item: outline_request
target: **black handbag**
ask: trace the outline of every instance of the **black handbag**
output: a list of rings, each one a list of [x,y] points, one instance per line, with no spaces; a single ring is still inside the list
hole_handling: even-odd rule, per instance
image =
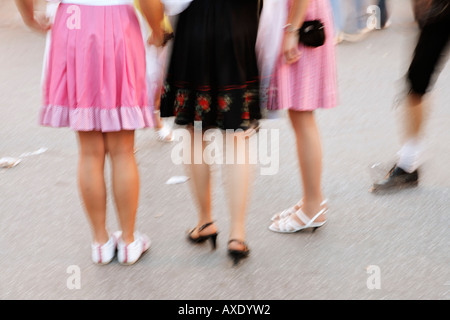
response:
[[[322,46],[325,42],[326,38],[325,33],[325,29],[323,23],[319,20],[315,20],[311,21],[305,21],[299,31],[299,42],[304,45],[310,47],[318,47]]]

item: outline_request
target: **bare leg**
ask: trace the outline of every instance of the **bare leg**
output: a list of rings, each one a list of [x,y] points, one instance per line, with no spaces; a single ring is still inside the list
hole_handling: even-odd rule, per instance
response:
[[[215,225],[211,225],[199,232],[198,229],[202,226],[212,221],[211,196],[211,178],[210,165],[209,165],[203,161],[203,153],[205,146],[202,136],[203,136],[202,132],[194,132],[193,128],[190,129],[191,139],[191,162],[187,165],[186,169],[190,178],[190,184],[198,209],[198,223],[196,229],[191,234],[191,238],[196,238],[199,236],[208,235],[216,232],[217,230]],[[201,159],[201,163],[195,163],[195,154],[197,154],[197,158]]]
[[[161,117],[160,112],[161,94],[162,86],[161,88],[160,86],[155,95],[154,107],[155,106],[154,116],[155,122],[155,129],[158,136],[158,139],[162,141],[172,141],[173,139],[173,134],[172,130],[165,126],[164,120]]]
[[[134,154],[134,131],[121,131],[117,132],[105,133],[105,143],[107,147],[107,151],[110,156],[112,167],[112,181],[114,197],[120,224],[122,231],[122,239],[126,245],[134,241],[134,232],[139,195],[139,176],[138,169]]]
[[[320,211],[323,200],[321,185],[322,163],[322,152],[320,135],[313,112],[305,112],[289,111],[289,116],[295,133],[297,145],[297,150],[301,173],[304,196],[303,199],[303,212],[311,218]],[[325,220],[324,214],[315,220],[318,222]],[[303,224],[300,220],[299,223]]]
[[[421,143],[421,135],[424,124],[424,109],[422,96],[412,93],[407,96],[406,106],[403,110],[406,112],[405,119],[406,128],[405,129],[406,134],[405,141],[399,153],[399,159],[397,165],[399,167],[407,172],[412,173],[420,166],[420,155],[422,150]]]
[[[107,243],[109,236],[106,227],[106,202],[107,194],[104,175],[105,155],[105,149],[103,136],[101,132],[78,132],[79,148],[79,159],[78,176],[79,188],[86,212],[92,228],[94,242],[101,244]]]
[[[407,100],[406,113],[407,120],[406,118],[407,125],[406,132],[408,140],[411,139],[419,138],[423,128],[424,113],[423,106],[423,99],[421,95],[415,94],[408,94]]]
[[[227,133],[227,135],[232,135],[233,137],[228,136],[225,148],[226,154],[233,152],[234,156],[233,163],[223,165],[223,178],[228,199],[230,214],[230,228],[229,239],[236,239],[244,242],[246,238],[246,212],[249,193],[249,185],[251,168],[250,168],[248,151],[248,138],[242,133]],[[228,249],[237,250],[245,250],[244,244],[238,242],[231,242]],[[234,138],[234,142],[231,146],[229,142]]]
[[[159,93],[155,94],[155,102],[154,100],[155,110],[154,112],[155,116],[155,127],[156,129],[160,129],[163,128],[164,124],[164,123],[160,116],[160,105],[161,97]],[[160,92],[162,90],[157,90],[157,92]]]
[[[444,53],[449,41],[448,30],[448,19],[442,19],[441,21],[426,23],[422,28],[407,75],[409,90],[406,103],[406,141],[400,151],[399,167],[409,173],[413,173],[420,166],[420,158],[421,148],[420,135],[424,125],[424,114],[423,97],[431,88],[434,81],[441,71]]]

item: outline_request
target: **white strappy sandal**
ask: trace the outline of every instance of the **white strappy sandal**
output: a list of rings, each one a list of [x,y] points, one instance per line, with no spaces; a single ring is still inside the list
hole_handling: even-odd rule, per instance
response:
[[[300,200],[297,204],[276,214],[272,216],[271,221],[277,221],[280,219],[282,219],[289,216],[299,210],[303,205],[303,200]]]
[[[311,219],[300,209],[294,213],[299,219],[303,224],[298,223],[294,218],[292,214],[286,217],[281,218],[277,221],[273,222],[269,228],[272,231],[280,233],[295,233],[305,229],[312,228],[313,232],[317,229],[323,226],[326,222],[326,220],[322,222],[316,222],[314,221],[328,210],[325,206]]]
[[[302,199],[294,206],[276,214],[272,216],[271,221],[277,221],[280,219],[282,219],[289,216],[299,210],[303,205],[303,199]],[[328,200],[326,199],[319,205],[322,207],[326,207]]]

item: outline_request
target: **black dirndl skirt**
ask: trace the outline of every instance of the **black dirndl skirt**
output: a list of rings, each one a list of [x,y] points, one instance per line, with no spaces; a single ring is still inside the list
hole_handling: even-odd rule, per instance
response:
[[[188,8],[179,15],[165,83],[162,91],[160,112],[162,117],[170,117],[175,116],[175,123],[179,125],[187,125],[192,124],[196,121],[201,121],[203,129],[214,127],[225,129],[249,129],[261,116],[259,100],[259,76],[255,48],[259,19],[258,0],[194,0]]]

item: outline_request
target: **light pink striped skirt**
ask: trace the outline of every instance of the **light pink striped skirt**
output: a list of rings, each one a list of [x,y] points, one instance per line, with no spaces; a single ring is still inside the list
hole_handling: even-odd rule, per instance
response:
[[[40,125],[55,127],[69,127],[76,131],[96,131],[109,132],[125,130],[133,130],[153,126],[153,106],[148,104],[146,82],[146,60],[144,46],[139,23],[133,5],[92,6],[63,3],[58,8],[52,30],[47,64],[43,80],[43,106],[41,110]]]
[[[285,64],[283,56],[280,56],[277,62],[273,73],[269,90],[268,110],[288,109],[299,111],[312,111],[320,108],[327,109],[335,107],[337,103],[337,83],[333,21],[329,0],[311,0],[308,9],[305,21],[319,19],[325,24],[326,37],[326,41],[323,46],[316,48],[311,48],[300,45],[301,57],[299,61],[291,65]]]

